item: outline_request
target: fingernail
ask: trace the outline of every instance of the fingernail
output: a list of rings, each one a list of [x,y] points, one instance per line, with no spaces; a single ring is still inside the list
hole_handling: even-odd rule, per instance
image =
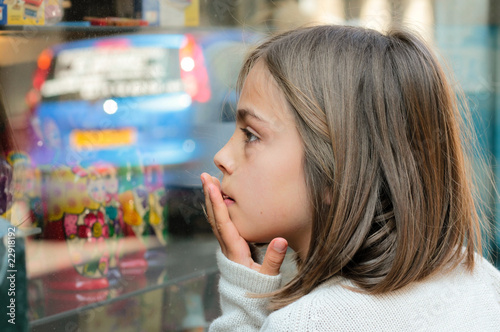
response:
[[[274,248],[277,252],[282,253],[286,251],[287,247],[287,246],[286,242],[282,241],[275,241],[273,245]]]
[[[201,181],[204,186],[205,182],[203,175],[201,175]]]

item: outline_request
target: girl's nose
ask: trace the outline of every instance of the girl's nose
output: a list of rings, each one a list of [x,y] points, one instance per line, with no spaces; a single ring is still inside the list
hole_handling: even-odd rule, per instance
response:
[[[214,162],[217,167],[222,171],[223,175],[229,175],[233,173],[234,168],[234,164],[230,156],[230,151],[229,147],[230,140],[223,148],[218,151],[214,157]]]

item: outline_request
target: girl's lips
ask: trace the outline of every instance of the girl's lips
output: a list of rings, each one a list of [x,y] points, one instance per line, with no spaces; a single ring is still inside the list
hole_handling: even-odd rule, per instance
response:
[[[222,191],[222,196],[223,200],[226,205],[227,206],[231,205],[235,203],[234,199],[233,199],[229,196],[223,192]]]

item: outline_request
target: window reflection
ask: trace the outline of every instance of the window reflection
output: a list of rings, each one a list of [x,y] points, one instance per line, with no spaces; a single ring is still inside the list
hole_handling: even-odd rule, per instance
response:
[[[8,198],[0,195],[0,212],[14,224],[26,228],[39,228],[40,232],[27,238],[29,319],[33,327],[57,326],[56,316],[65,312],[72,317],[72,322],[91,329],[82,318],[83,313],[95,310],[96,317],[123,317],[116,313],[124,308],[134,317],[147,315],[139,304],[152,303],[150,310],[166,329],[205,325],[217,315],[216,270],[213,254],[217,246],[203,215],[199,176],[202,171],[217,172],[211,158],[232,132],[237,97],[236,76],[243,57],[256,41],[273,32],[307,24],[323,23],[361,25],[382,30],[400,22],[417,31],[440,51],[477,114],[474,123],[482,148],[493,155],[490,167],[499,175],[494,160],[500,155],[497,114],[498,84],[497,69],[498,5],[490,1],[373,0],[317,0],[243,1],[215,0],[211,1],[180,1],[182,7],[196,2],[199,14],[164,16],[152,9],[138,17],[132,1],[103,2],[81,1],[46,1],[46,23],[77,22],[78,26],[36,26],[0,27],[0,95],[6,106],[14,129],[18,148],[1,167],[12,169],[10,208],[4,206]],[[126,17],[154,22],[148,27],[96,27],[83,17]],[[491,255],[497,253],[500,242],[499,219],[493,215],[491,242],[486,244]],[[499,203],[492,186],[482,189],[494,211]],[[482,181],[487,174],[478,169]]]

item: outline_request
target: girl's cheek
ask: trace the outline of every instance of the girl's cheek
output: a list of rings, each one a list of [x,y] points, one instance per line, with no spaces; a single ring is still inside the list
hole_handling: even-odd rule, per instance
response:
[[[245,148],[245,154],[246,161],[256,163],[254,162],[259,162],[259,160],[266,158],[268,150],[267,145],[263,142],[260,141],[258,142],[248,144]]]

